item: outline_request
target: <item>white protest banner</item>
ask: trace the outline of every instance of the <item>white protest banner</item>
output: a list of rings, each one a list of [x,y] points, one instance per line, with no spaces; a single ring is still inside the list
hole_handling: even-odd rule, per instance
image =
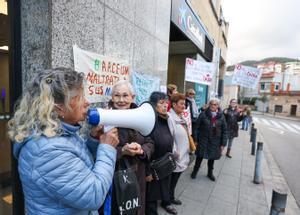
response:
[[[190,108],[188,105],[188,108],[184,110],[183,114],[183,118],[186,120],[188,127],[188,131],[191,136],[192,132],[192,126],[191,115]]]
[[[166,93],[167,93],[167,86],[165,85],[161,85],[160,87],[160,91]]]
[[[150,96],[153,91],[159,91],[160,89],[160,79],[157,77],[152,76],[144,74],[136,73],[138,72],[133,72],[132,75],[132,82],[135,92],[136,95],[135,100],[138,105],[139,105],[145,101],[148,101]]]
[[[109,57],[103,56],[96,53],[91,52],[83,50],[74,45],[73,47],[74,59],[74,67],[77,72],[81,72],[85,74],[86,83],[85,84],[85,92],[87,100],[91,103],[102,102],[107,102],[111,97],[111,91],[112,87],[117,81],[122,80],[129,80],[129,66],[127,62]]]
[[[201,84],[210,85],[211,85],[216,68],[215,63],[211,63],[199,61],[190,58],[186,58],[185,73],[185,81],[188,81]]]
[[[261,70],[257,68],[245,66],[239,64],[235,66],[234,75],[233,74],[232,84],[240,85],[241,86],[254,89],[257,85],[261,77]]]

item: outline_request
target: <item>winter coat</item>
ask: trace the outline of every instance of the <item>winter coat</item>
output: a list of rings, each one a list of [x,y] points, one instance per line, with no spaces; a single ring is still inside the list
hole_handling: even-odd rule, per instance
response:
[[[198,118],[197,123],[198,135],[197,139],[198,145],[195,154],[200,157],[207,159],[217,160],[221,158],[221,153],[220,146],[226,146],[227,142],[227,131],[226,122],[224,116],[221,111],[217,112],[215,119],[213,119],[210,109],[207,109],[203,112],[202,112]]]
[[[154,142],[155,149],[151,159],[152,160],[158,159],[165,155],[168,151],[172,153],[173,145],[173,141],[174,141],[167,123],[167,118],[164,118],[158,115],[155,127],[150,137]],[[147,187],[146,200],[149,201],[163,200],[167,201],[171,200],[169,195],[170,191],[170,185],[171,175],[169,176],[164,178],[158,181],[154,180],[150,182],[147,183]],[[149,169],[149,175],[152,174],[151,169]]]
[[[35,137],[31,136],[21,143],[14,143],[14,154],[18,161],[18,168],[25,198],[25,206],[26,214],[32,215],[39,214],[56,214],[77,215],[98,214],[97,210],[102,204],[112,181],[116,158],[116,149],[108,144],[99,144],[98,140],[91,139],[84,141],[77,133],[80,127],[62,123],[62,134],[49,138],[45,136]],[[95,163],[93,156],[95,156]]]
[[[144,137],[136,131],[132,129],[122,128],[118,128],[119,140],[119,144],[116,148],[117,150],[117,154],[116,171],[119,170],[122,164],[122,159],[125,158],[128,160],[132,168],[135,170],[138,182],[139,182],[141,202],[141,207],[138,211],[138,215],[145,215],[145,207],[146,179],[145,181],[146,173],[146,165],[149,161],[154,151],[154,145],[153,140],[149,137]],[[136,142],[141,145],[142,149],[143,149],[144,153],[143,155],[129,156],[122,156],[122,148],[126,143],[130,143],[132,142]],[[112,208],[111,215],[120,214],[116,203],[116,194],[113,190],[112,201]],[[135,108],[137,106],[132,104],[131,108]]]
[[[235,137],[238,137],[238,133],[239,127],[238,122],[243,120],[244,116],[245,115],[240,115],[240,111],[239,113],[237,109],[233,109],[229,107],[222,112],[224,113],[227,125],[228,133],[228,138],[231,139]],[[226,111],[227,109],[227,113],[225,113]]]
[[[175,160],[177,166],[174,172],[182,172],[188,167],[189,161],[189,154],[190,150],[189,145],[189,140],[187,130],[187,122],[182,118],[177,115],[175,111],[174,111],[172,107],[170,111],[168,114],[169,116],[168,123],[170,130],[171,133],[174,139],[173,152],[174,154],[178,156]]]

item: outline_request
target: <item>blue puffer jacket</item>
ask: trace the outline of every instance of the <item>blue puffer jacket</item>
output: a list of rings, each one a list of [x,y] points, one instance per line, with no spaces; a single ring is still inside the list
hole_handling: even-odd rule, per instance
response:
[[[63,134],[52,138],[48,138],[44,136],[37,138],[32,137],[21,143],[14,143],[14,155],[18,160],[19,164],[18,168],[23,187],[25,199],[26,213],[30,215],[43,214],[68,215],[98,214],[97,209],[101,206],[105,199],[106,194],[112,182],[116,158],[116,149],[107,144],[99,144],[98,141],[91,139],[85,142],[77,133],[81,126],[71,126],[62,122]],[[94,162],[93,156],[96,158]]]

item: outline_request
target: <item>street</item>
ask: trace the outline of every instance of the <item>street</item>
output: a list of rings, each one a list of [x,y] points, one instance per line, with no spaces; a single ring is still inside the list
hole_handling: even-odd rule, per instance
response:
[[[267,115],[258,114],[253,116],[253,121],[256,127],[263,138],[267,143],[270,149],[275,160],[287,182],[297,202],[298,206],[300,205],[300,184],[299,180],[300,176],[300,127],[300,121],[296,121],[287,119],[283,119],[274,117]]]

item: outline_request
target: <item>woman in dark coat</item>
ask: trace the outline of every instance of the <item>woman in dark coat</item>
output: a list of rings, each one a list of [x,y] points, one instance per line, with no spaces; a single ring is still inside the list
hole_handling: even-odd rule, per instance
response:
[[[119,138],[119,144],[116,149],[117,149],[117,160],[116,167],[115,171],[119,170],[121,158],[126,158],[129,162],[131,166],[135,170],[140,189],[141,206],[138,210],[137,215],[145,215],[145,209],[146,177],[145,168],[146,170],[146,165],[149,161],[152,154],[154,150],[154,145],[152,139],[149,137],[144,137],[136,131],[132,129],[122,128],[118,128]],[[117,109],[129,109],[138,107],[133,103],[134,97],[134,93],[133,89],[131,85],[128,81],[120,81],[114,85],[112,89],[112,108]],[[116,203],[116,198],[114,190],[112,193],[112,202],[111,215],[120,214],[119,210]]]
[[[230,104],[228,108],[224,109],[223,113],[224,113],[227,124],[228,134],[228,143],[226,155],[228,158],[232,158],[232,156],[230,154],[233,141],[234,137],[238,137],[238,133],[239,127],[238,122],[243,120],[244,116],[242,111],[241,111],[237,108],[237,104],[236,99],[231,99],[230,102]]]
[[[226,145],[227,139],[227,131],[225,119],[223,114],[218,107],[219,105],[219,100],[215,99],[211,99],[209,103],[209,108],[202,112],[197,121],[198,137],[197,136],[198,143],[197,148],[195,153],[196,157],[195,165],[191,177],[192,179],[196,178],[197,173],[200,167],[201,163],[203,159],[208,159],[208,172],[207,176],[210,180],[215,181],[215,176],[213,175],[214,161],[220,159],[223,149]]]
[[[151,158],[153,160],[159,159],[169,152],[172,153],[174,141],[169,128],[167,120],[168,120],[167,110],[168,104],[168,98],[166,94],[161,92],[153,92],[150,97],[149,102],[156,108],[157,114],[157,119],[156,124],[154,130],[150,136],[154,142],[155,149],[154,153]],[[173,214],[178,214],[175,208],[171,206],[170,201],[170,191],[171,175],[168,176],[158,181],[153,179],[151,169],[148,170],[148,175],[146,178],[147,184],[146,201],[146,215],[157,215],[157,201],[160,200],[162,201],[162,206],[168,213]]]

